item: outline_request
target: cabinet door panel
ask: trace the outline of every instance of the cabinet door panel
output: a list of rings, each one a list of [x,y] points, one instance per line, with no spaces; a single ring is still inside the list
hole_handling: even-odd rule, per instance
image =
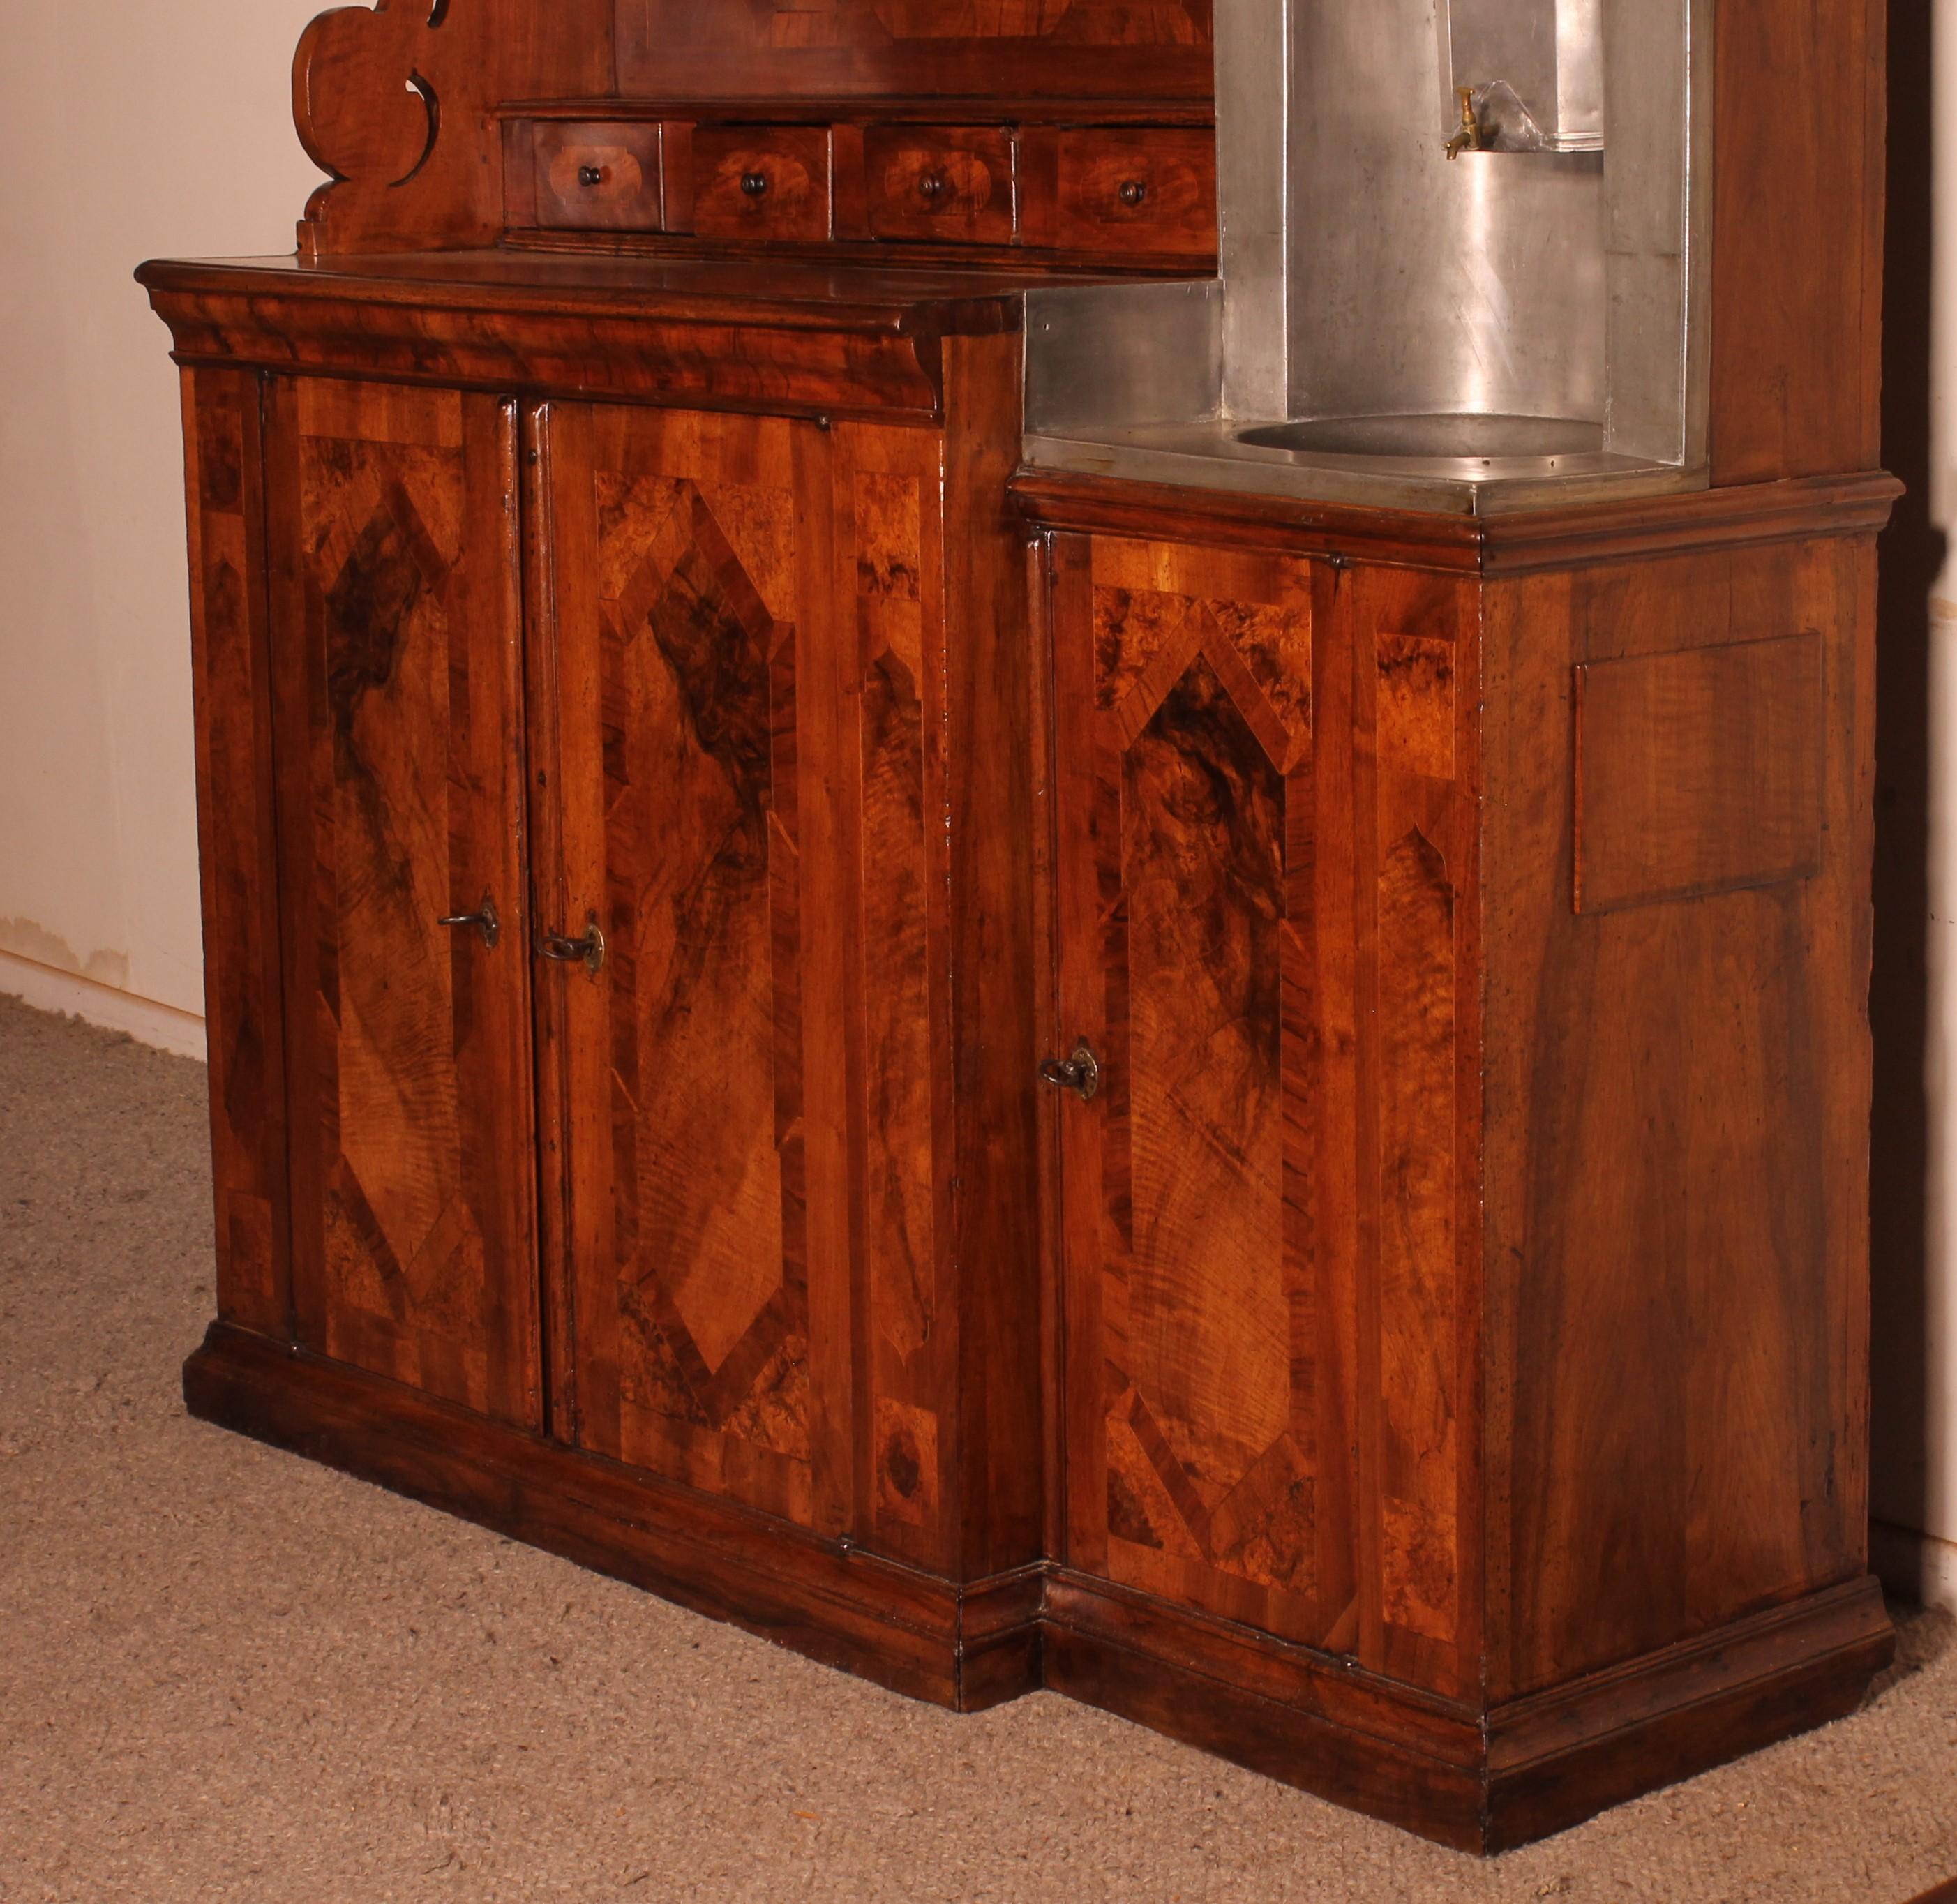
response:
[[[1062,1105],[1071,1560],[1130,1585],[1314,1643],[1348,1624],[1354,1577],[1349,1463],[1339,1412],[1350,1305],[1328,1296],[1320,1150],[1327,1146],[1323,1053],[1332,1011],[1320,970],[1311,570],[1304,563],[1113,540],[1058,541],[1054,598],[1061,1023],[1065,1042],[1084,1035],[1100,1055],[1106,1083],[1096,1100]]]
[[[540,427],[551,556],[548,626],[562,885],[548,896],[575,932],[597,919],[609,949],[599,973],[564,970],[544,1005],[560,1047],[569,1154],[568,1305],[577,1440],[584,1447],[803,1523],[839,1531],[849,1460],[849,1264],[842,1059],[841,934],[805,874],[800,748],[822,694],[805,679],[830,593],[825,436],[813,425],[742,417],[554,406]],[[831,1188],[811,1207],[811,1180]]]
[[[513,409],[488,397],[308,380],[275,382],[267,448],[279,745],[282,908],[290,1015],[295,1304],[302,1339],[323,1352],[501,1418],[532,1425],[540,1420],[518,688],[520,674]],[[477,912],[486,895],[500,914],[498,944],[439,921]]]

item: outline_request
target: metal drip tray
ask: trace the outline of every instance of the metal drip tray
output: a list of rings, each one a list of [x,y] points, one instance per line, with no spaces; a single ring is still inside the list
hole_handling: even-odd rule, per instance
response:
[[[1546,471],[1562,457],[1598,455],[1604,448],[1601,423],[1572,419],[1463,412],[1314,419],[1238,432],[1238,440],[1247,445],[1279,450],[1307,456],[1337,456],[1510,466],[1503,473],[1522,473],[1513,466],[1529,463]]]

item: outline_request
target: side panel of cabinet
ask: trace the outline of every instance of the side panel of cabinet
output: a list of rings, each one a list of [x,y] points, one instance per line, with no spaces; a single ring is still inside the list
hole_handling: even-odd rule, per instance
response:
[[[289,1058],[294,1299],[301,1340],[326,1354],[504,1419],[531,1426],[540,1420],[520,705],[520,653],[514,407],[486,397],[353,383],[278,380],[271,384],[267,452],[279,767],[280,868]],[[487,897],[500,916],[498,941],[438,922],[477,911]]]
[[[223,1320],[282,1336],[291,1328],[286,1232],[286,1124],[273,815],[259,380],[250,373],[196,371],[183,375],[200,843],[216,1226],[217,1308]]]
[[[586,1448],[833,1534],[851,1526],[856,1223],[846,1162],[856,1111],[849,1102],[847,937],[839,908],[836,755],[824,732],[836,719],[827,435],[808,423],[682,413],[553,405],[536,423],[546,597],[537,616],[538,703],[552,730],[539,752],[540,830],[558,872],[538,893],[548,919],[573,935],[598,922],[608,949],[596,973],[567,966],[549,975],[539,1017],[563,1109],[564,1229],[556,1264],[567,1349],[556,1431]]]
[[[1298,1641],[1351,1646],[1357,1635],[1352,1377],[1354,1368],[1351,867],[1343,818],[1350,774],[1323,759],[1314,730],[1337,732],[1351,698],[1320,625],[1326,599],[1308,563],[1162,544],[1058,537],[1054,552],[1055,881],[1061,1042],[1085,1038],[1100,1056],[1105,1083],[1095,1099],[1061,1105],[1069,1559],[1074,1566]]]
[[[947,1248],[958,1308],[957,1499],[947,1512],[956,1525],[961,1575],[978,1577],[1036,1559],[1042,1551],[1045,1450],[1054,1434],[1043,1400],[1040,1306],[1034,903],[1034,646],[1022,527],[1006,508],[1006,488],[1019,460],[1023,340],[1010,335],[947,339],[944,348],[947,424],[943,493],[946,571],[944,862],[953,1041],[940,1061],[953,1067],[953,1229]],[[937,811],[931,810],[931,833],[941,836]]]
[[[1488,628],[1488,1198],[1491,1697],[1514,1697],[1864,1573],[1867,1532],[1869,1036],[1876,558],[1869,538],[1843,537],[1564,571],[1492,587]]]

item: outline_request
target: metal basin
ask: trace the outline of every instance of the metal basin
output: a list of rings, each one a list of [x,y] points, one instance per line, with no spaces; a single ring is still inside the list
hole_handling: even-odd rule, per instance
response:
[[[1304,454],[1478,461],[1544,459],[1599,454],[1604,447],[1601,424],[1572,419],[1473,413],[1441,413],[1308,419],[1244,430],[1238,439],[1247,444]]]

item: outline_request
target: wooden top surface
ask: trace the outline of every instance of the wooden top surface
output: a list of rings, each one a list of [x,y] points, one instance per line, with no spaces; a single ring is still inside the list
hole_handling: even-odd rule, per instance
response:
[[[759,323],[772,327],[911,334],[985,335],[1019,331],[1023,321],[1020,293],[1032,286],[1098,280],[992,270],[907,270],[787,261],[516,253],[490,249],[335,257],[315,264],[291,257],[150,261],[138,269],[138,280],[150,290],[349,299],[377,303]]]
[[[1478,517],[1218,489],[1197,488],[1030,467],[1021,469],[1009,485],[1014,503],[1027,522],[1046,528],[1121,536],[1153,536],[1294,555],[1326,555],[1498,577],[1611,561],[1829,536],[1876,533],[1884,526],[1902,485],[1884,472],[1793,479]]]

